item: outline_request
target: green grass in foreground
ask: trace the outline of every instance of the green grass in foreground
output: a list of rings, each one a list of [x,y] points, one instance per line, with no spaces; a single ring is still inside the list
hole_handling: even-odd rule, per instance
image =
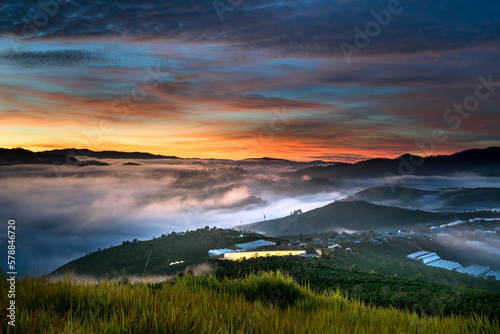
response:
[[[17,318],[15,327],[8,326],[4,315],[0,326],[0,333],[246,333],[471,333],[498,333],[498,320],[489,320],[481,315],[459,316],[420,316],[415,313],[388,308],[370,307],[359,301],[348,299],[338,292],[314,293],[307,288],[299,286],[290,278],[280,273],[265,272],[239,279],[217,279],[214,275],[202,276],[188,275],[170,282],[151,285],[143,284],[130,285],[103,281],[99,284],[88,283],[80,284],[67,280],[51,283],[47,278],[27,278],[17,283]],[[7,281],[2,276],[0,283],[1,291],[7,291]],[[7,305],[6,294],[1,295],[2,305]]]

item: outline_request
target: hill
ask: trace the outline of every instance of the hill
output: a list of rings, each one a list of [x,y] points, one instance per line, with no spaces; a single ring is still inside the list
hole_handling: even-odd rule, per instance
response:
[[[423,316],[409,311],[370,306],[356,300],[350,300],[339,292],[319,294],[297,284],[289,277],[276,273],[262,273],[237,279],[217,279],[213,276],[198,276],[187,275],[170,283],[154,284],[122,284],[109,282],[76,284],[68,281],[51,282],[45,278],[29,278],[16,283],[16,327],[7,326],[7,321],[0,322],[0,332],[27,333],[60,333],[64,332],[93,333],[270,333],[359,333],[363,332],[384,333],[465,333],[476,332],[495,333],[499,322],[482,315]],[[3,275],[0,279],[0,288],[7,291],[9,283]],[[8,302],[5,293],[0,297],[3,306]]]
[[[182,159],[176,156],[172,156],[158,155],[149,153],[141,152],[131,152],[109,151],[94,151],[86,149],[76,150],[78,149],[62,149],[58,150],[46,151],[43,153],[54,153],[59,154],[70,157],[82,156],[91,157],[99,159]]]
[[[75,158],[56,151],[38,152],[34,152],[20,148],[8,149],[0,148],[0,165],[34,164],[69,165],[81,166],[92,165],[104,166],[109,165],[104,162],[93,160],[80,161]]]
[[[180,233],[173,233],[145,241],[124,241],[121,245],[97,251],[70,262],[55,270],[50,276],[63,276],[70,273],[95,277],[106,277],[113,278],[131,275],[156,274],[171,274],[181,271],[191,264],[198,263],[200,259],[207,256],[208,250],[218,248],[226,248],[237,243],[241,243],[255,240],[259,237],[252,235],[242,238],[239,231],[213,228],[201,228],[197,230]],[[183,260],[182,264],[170,266],[170,263]]]
[[[355,244],[347,239],[342,242],[343,247],[352,247],[354,253],[337,252],[333,253],[325,251],[321,259],[311,259],[299,257],[260,258],[237,262],[207,257],[208,250],[214,248],[226,248],[238,243],[254,240],[260,236],[250,235],[242,237],[239,231],[218,229],[200,229],[183,233],[175,233],[146,241],[125,242],[119,246],[97,251],[75,260],[59,268],[47,277],[53,280],[74,275],[82,280],[92,280],[106,278],[126,281],[139,279],[145,275],[151,276],[154,281],[170,279],[192,270],[198,273],[214,273],[220,278],[236,278],[254,271],[272,271],[281,270],[293,276],[294,280],[300,284],[308,282],[310,287],[319,292],[339,289],[351,297],[359,298],[368,304],[380,306],[392,306],[403,310],[407,308],[428,314],[441,314],[481,312],[494,317],[500,306],[491,302],[498,299],[500,288],[500,282],[486,280],[437,268],[428,267],[418,262],[407,259],[405,255],[414,251],[417,247],[403,239],[396,239],[381,246],[366,242]]]
[[[378,158],[362,161],[355,163],[341,163],[325,166],[317,166],[305,168],[298,171],[283,174],[293,177],[299,178],[305,175],[312,177],[324,177],[333,181],[344,178],[373,178],[386,177],[400,175],[450,175],[458,173],[475,173],[487,176],[500,176],[500,147],[490,147],[483,149],[473,149],[460,152],[450,155],[444,155],[424,157],[409,154],[405,154],[395,159]]]
[[[477,217],[478,213],[471,212],[451,213],[439,213],[383,206],[377,205],[363,201],[338,201],[304,213],[240,226],[241,229],[276,236],[320,233],[328,231],[354,230],[359,231],[376,229],[414,227],[418,225],[433,225],[463,219],[469,219]],[[479,215],[485,218],[500,217],[500,212],[483,212]]]
[[[424,209],[438,211],[456,211],[493,209],[500,208],[500,188],[472,188],[442,189],[434,191],[425,190],[401,187],[383,186],[370,188],[357,193],[346,198],[347,201],[362,200],[377,204],[391,205],[400,207]]]

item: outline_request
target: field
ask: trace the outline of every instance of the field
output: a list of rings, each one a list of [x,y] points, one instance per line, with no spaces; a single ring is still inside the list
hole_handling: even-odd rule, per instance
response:
[[[150,285],[142,283],[133,285],[102,280],[100,284],[90,283],[77,283],[68,279],[52,283],[46,278],[27,278],[17,284],[17,322],[15,327],[7,326],[5,321],[0,324],[0,333],[175,333],[390,333],[498,333],[498,321],[478,315],[460,316],[423,316],[407,311],[368,306],[359,301],[349,299],[339,292],[316,293],[298,285],[290,278],[279,272],[273,272],[253,274],[237,279],[217,279],[214,275],[202,276],[186,275],[169,282]],[[7,288],[7,280],[2,276],[0,285],[2,290]],[[2,295],[2,306],[6,297]]]

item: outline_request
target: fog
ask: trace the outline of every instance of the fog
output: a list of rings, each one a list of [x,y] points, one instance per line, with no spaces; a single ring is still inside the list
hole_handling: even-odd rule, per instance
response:
[[[500,239],[496,236],[491,236],[465,229],[460,228],[458,229],[449,229],[445,232],[438,234],[433,240],[435,244],[441,246],[445,251],[438,253],[447,259],[456,261],[464,266],[477,265],[481,265],[488,266],[494,270],[500,270]]]
[[[98,249],[121,244],[124,240],[146,239],[176,231],[212,226],[231,228],[238,225],[288,215],[290,211],[300,208],[304,211],[325,205],[348,194],[346,190],[335,190],[315,185],[308,185],[306,181],[295,189],[293,183],[279,176],[279,172],[288,171],[293,167],[281,165],[253,166],[244,169],[236,166],[228,167],[226,161],[197,160],[195,165],[190,161],[179,162],[175,160],[134,161],[141,166],[122,166],[123,161],[111,160],[112,166],[89,166],[85,167],[32,165],[2,166],[0,170],[0,210],[4,219],[14,219],[16,223],[17,269],[26,273],[49,273],[65,263]],[[6,230],[1,232],[2,248],[6,238]]]
[[[13,218],[16,222],[17,269],[25,273],[49,273],[64,264],[99,248],[107,248],[135,238],[143,240],[175,231],[182,231],[208,226],[228,228],[259,221],[287,216],[292,211],[298,209],[305,211],[320,207],[364,189],[386,183],[385,179],[340,180],[334,183],[318,182],[308,176],[298,180],[289,179],[279,174],[303,167],[283,162],[269,163],[249,162],[245,164],[223,160],[116,160],[106,160],[111,166],[88,166],[84,167],[39,165],[1,166],[0,171],[0,211],[5,220]],[[402,185],[428,189],[447,187],[482,186],[500,186],[500,178],[484,178],[473,175],[457,175],[450,177],[399,177],[388,181]],[[6,228],[0,235],[3,249],[6,238]],[[137,166],[123,165],[127,161],[142,164]]]
[[[447,188],[469,188],[492,187],[500,188],[500,177],[487,177],[470,173],[463,173],[447,176],[416,176],[410,175],[389,177],[389,178],[374,179],[352,180],[349,185],[356,186],[362,186],[369,187],[368,184],[372,186],[380,186],[386,184],[396,186],[421,189],[426,190],[435,190]]]

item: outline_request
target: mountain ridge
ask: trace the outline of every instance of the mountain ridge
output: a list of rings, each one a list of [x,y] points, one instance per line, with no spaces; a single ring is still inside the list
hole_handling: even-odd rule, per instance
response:
[[[381,205],[391,205],[406,208],[416,208],[424,210],[441,211],[459,211],[479,209],[495,209],[500,208],[500,188],[487,187],[475,188],[445,188],[437,190],[426,190],[396,186],[385,185],[377,187],[369,188],[347,197],[344,200],[350,201],[355,200],[362,200]]]
[[[482,149],[470,149],[447,155],[441,155],[422,157],[406,153],[394,159],[386,158],[376,158],[358,161],[354,163],[338,162],[327,162],[320,160],[301,162],[283,159],[266,157],[260,158],[251,158],[240,160],[230,160],[234,162],[276,163],[283,162],[298,164],[314,164],[314,166],[305,167],[296,171],[282,173],[282,175],[294,177],[322,177],[327,179],[344,178],[387,177],[401,175],[442,175],[465,172],[471,172],[489,176],[500,176],[500,147],[493,146]],[[0,165],[7,165],[35,163],[45,164],[108,165],[107,163],[99,161],[80,161],[75,157],[86,157],[100,159],[185,159],[176,156],[158,155],[145,152],[97,151],[86,149],[77,150],[72,148],[35,152],[21,148],[6,149],[0,147]],[[326,166],[318,166],[316,165],[329,164]]]
[[[388,178],[396,176],[415,175],[425,176],[430,175],[448,175],[460,173],[475,173],[487,176],[500,176],[500,147],[493,146],[482,149],[471,149],[458,152],[448,155],[441,155],[422,157],[409,154],[404,154],[395,159],[383,158],[377,158],[359,161],[355,163],[341,163],[325,166],[314,166],[291,172],[283,173],[281,175],[299,178],[306,175],[312,177],[323,177],[332,180],[343,178]]]
[[[359,200],[357,201],[337,201],[306,212],[260,222],[238,226],[238,228],[271,236],[282,236],[317,233],[346,230],[353,231],[366,231],[377,229],[390,229],[421,226],[427,226],[460,220],[465,220],[478,217],[478,212],[455,212],[451,213],[433,212],[378,205]],[[481,218],[500,217],[500,212],[481,212]]]

